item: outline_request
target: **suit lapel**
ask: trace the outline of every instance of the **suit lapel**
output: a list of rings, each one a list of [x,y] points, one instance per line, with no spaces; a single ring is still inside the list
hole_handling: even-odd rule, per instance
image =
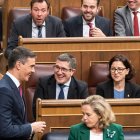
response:
[[[74,26],[78,26],[74,29],[77,29],[75,31],[78,36],[78,37],[82,37],[83,35],[83,20],[81,14],[77,19],[77,25]]]
[[[129,98],[133,96],[130,94],[133,94],[131,89],[130,88],[129,84],[130,83],[126,82],[125,85],[124,98]]]
[[[95,16],[95,26],[98,28],[102,29],[102,25],[98,16]]]
[[[106,93],[106,98],[114,98],[114,88],[113,81],[111,80],[109,80],[108,85],[106,88],[107,93],[106,91],[107,95]]]
[[[48,16],[45,22],[46,30],[46,37],[48,37],[52,36],[50,30],[51,32],[51,25],[52,27],[50,20],[49,16]]]
[[[128,7],[126,7],[126,19],[128,23],[129,27],[130,30],[132,35],[133,35],[133,33],[132,28],[133,30],[132,25],[133,27],[132,22],[131,13]]]
[[[26,36],[29,38],[33,37],[32,36],[32,19],[30,14],[27,16],[29,17],[27,23],[28,24],[25,29],[26,31]]]
[[[8,83],[9,81],[9,84],[13,91],[11,94],[13,94],[13,98],[14,97],[16,102],[17,102],[18,107],[16,107],[20,109],[16,111],[18,112],[20,117],[21,117],[22,120],[24,120],[25,114],[25,108],[23,103],[23,99],[21,97],[18,89],[15,84],[9,76],[5,75],[4,78],[7,79]]]
[[[118,137],[116,133],[116,129],[114,128],[113,127],[111,123],[108,127],[103,130],[103,140],[118,140]]]
[[[89,140],[90,133],[89,128],[87,128],[84,124],[80,131],[80,137],[79,135],[80,139],[78,140]]]
[[[76,87],[77,89],[76,84],[74,78],[72,76],[71,80],[68,92],[68,97],[66,98],[71,99],[72,99],[76,98],[77,92]]]
[[[48,84],[48,98],[51,99],[56,99],[56,82],[54,76],[52,77],[51,78]]]

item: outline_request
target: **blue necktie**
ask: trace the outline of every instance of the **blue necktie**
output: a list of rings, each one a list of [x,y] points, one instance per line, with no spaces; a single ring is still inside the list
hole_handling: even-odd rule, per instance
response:
[[[63,88],[66,86],[62,84],[59,84],[60,89],[60,93],[59,94],[58,99],[64,99],[64,93]]]
[[[38,38],[42,38],[42,26],[38,26],[37,29],[38,27]]]

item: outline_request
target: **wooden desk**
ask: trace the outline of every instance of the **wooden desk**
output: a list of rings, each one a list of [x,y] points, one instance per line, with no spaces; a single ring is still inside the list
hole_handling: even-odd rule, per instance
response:
[[[70,126],[74,124],[82,122],[81,121],[82,116],[81,111],[81,101],[83,100],[43,100],[39,99],[37,102],[37,121],[42,121],[40,120],[46,121],[47,125],[46,129],[45,130],[45,134],[46,132],[59,131],[68,131]],[[116,116],[116,122],[122,125],[123,125],[124,129],[129,130],[139,129],[140,131],[140,99],[116,99],[118,100],[113,99],[109,99],[107,100],[111,105],[111,106]],[[38,138],[40,137],[38,134]]]
[[[90,66],[94,63],[96,63],[105,62],[110,60],[110,58],[119,53],[121,53],[125,55],[130,59],[136,70],[136,82],[140,84],[140,77],[139,79],[140,71],[140,37],[109,37],[101,38],[103,37],[93,38],[88,38],[78,37],[76,38],[51,38],[43,39],[45,38],[38,39],[24,38],[20,38],[19,43],[21,45],[34,51],[37,55],[37,62],[40,63],[46,63],[55,62],[56,57],[61,53],[70,53],[76,57],[78,66],[77,65],[77,70],[76,77],[79,79],[83,80],[88,81],[89,71]]]

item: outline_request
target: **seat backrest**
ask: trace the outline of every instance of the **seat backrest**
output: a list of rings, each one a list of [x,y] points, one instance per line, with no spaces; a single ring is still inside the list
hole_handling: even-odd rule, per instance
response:
[[[96,63],[92,64],[89,71],[88,82],[89,94],[91,95],[96,94],[96,88],[97,84],[104,81],[108,79],[109,70],[109,66],[107,62],[106,63],[104,62],[102,63]]]
[[[44,134],[41,140],[68,140],[69,133],[67,132],[51,132]]]
[[[35,73],[33,73],[29,79],[29,81],[25,83],[25,98],[27,109],[27,120],[30,122],[34,121],[34,119],[32,111],[32,105],[34,94],[38,81],[40,77],[47,76],[53,74],[53,65],[55,64],[36,64],[35,69]]]
[[[61,18],[62,20],[66,20],[67,19],[81,14],[82,12],[80,7],[63,7],[61,13]],[[104,16],[104,13],[103,6],[100,6],[98,10],[98,15],[100,16]]]
[[[25,8],[21,7],[16,7],[12,9],[11,9],[9,14],[8,23],[8,29],[11,29],[11,25],[14,20],[22,16],[26,15],[30,13],[30,8],[26,7]],[[8,37],[10,33],[10,32],[9,30],[8,33]]]
[[[62,133],[58,132],[51,132],[44,134],[41,140],[68,140],[69,133],[67,131],[66,133],[60,132]],[[138,131],[130,131],[128,132],[124,131],[124,140],[140,140],[140,132]]]
[[[124,140],[140,140],[140,132],[138,131],[128,131],[124,132]]]

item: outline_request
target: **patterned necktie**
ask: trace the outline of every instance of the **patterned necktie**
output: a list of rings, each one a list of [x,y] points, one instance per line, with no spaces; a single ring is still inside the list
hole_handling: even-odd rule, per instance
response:
[[[38,38],[42,38],[42,26],[38,26],[37,29],[38,27]]]
[[[66,86],[62,84],[59,84],[60,89],[60,93],[59,94],[58,99],[64,99],[64,93],[63,88]]]
[[[137,13],[139,12],[135,11],[137,12],[133,12],[134,16],[133,22],[134,30],[134,36],[139,36],[139,29],[138,20]]]
[[[93,23],[89,22],[87,24],[89,27],[89,37],[92,37],[92,33],[91,35],[90,31],[93,27],[92,28],[92,24]]]

